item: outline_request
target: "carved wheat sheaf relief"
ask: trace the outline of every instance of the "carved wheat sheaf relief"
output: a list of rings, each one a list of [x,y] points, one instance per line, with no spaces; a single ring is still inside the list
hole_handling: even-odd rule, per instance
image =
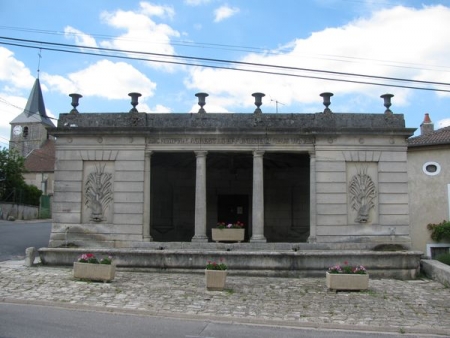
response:
[[[371,209],[375,207],[374,200],[376,196],[376,188],[374,183],[371,177],[367,173],[368,168],[364,166],[357,169],[357,174],[353,176],[350,181],[349,186],[350,202],[351,208],[357,212],[357,216],[354,222],[361,223],[367,223],[369,220],[369,213]]]
[[[97,222],[105,221],[104,212],[109,205],[113,198],[112,191],[112,174],[105,172],[105,165],[97,164],[95,167],[95,172],[90,173],[87,178],[85,185],[86,206],[91,210],[90,220]]]

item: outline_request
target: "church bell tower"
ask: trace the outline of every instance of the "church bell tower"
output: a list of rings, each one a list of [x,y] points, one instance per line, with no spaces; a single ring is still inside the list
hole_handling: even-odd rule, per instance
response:
[[[21,156],[25,158],[32,150],[40,148],[49,137],[46,127],[56,127],[47,115],[44,102],[41,88],[39,78],[37,78],[34,84],[25,108],[23,112],[10,122],[11,126],[11,132],[10,136],[9,149],[14,149],[18,151]]]

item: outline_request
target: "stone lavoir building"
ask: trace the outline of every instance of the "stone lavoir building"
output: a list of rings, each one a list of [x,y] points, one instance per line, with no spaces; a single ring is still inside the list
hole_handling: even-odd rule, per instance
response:
[[[304,250],[371,250],[380,245],[394,245],[410,248],[407,164],[407,139],[415,130],[406,127],[403,115],[390,111],[392,94],[383,95],[385,112],[374,114],[334,113],[329,108],[332,93],[322,93],[324,112],[308,114],[264,114],[261,109],[263,93],[254,93],[256,109],[253,113],[207,113],[205,108],[207,93],[197,93],[200,109],[198,113],[162,114],[139,113],[136,108],[140,94],[130,92],[132,108],[129,113],[78,113],[77,108],[80,95],[71,93],[73,110],[67,114],[61,114],[56,128],[50,128],[49,132],[56,137],[56,158],[52,232],[48,248],[40,249],[44,262],[51,263],[64,258],[51,258],[58,249],[68,253],[67,247],[94,248],[108,252],[121,251],[121,265],[148,266],[157,259],[130,258],[130,252],[144,254],[164,248],[167,254],[186,249],[192,265],[192,251],[225,250],[228,255],[241,251],[289,252],[296,254]],[[213,243],[210,230],[219,222],[244,222],[247,237],[242,243]],[[417,254],[411,264],[403,264],[409,272],[416,270]],[[354,257],[354,253],[345,252],[348,257]],[[70,256],[82,249],[73,249]],[[167,261],[160,265],[169,266]]]

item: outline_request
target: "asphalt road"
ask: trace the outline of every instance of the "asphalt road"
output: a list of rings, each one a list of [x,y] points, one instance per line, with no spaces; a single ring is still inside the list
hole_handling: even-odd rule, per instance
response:
[[[47,220],[45,221],[0,221],[0,261],[13,260],[20,260],[25,258],[25,249],[29,247],[34,247],[38,249],[42,247],[47,247],[49,241],[51,229],[51,222]]]
[[[0,303],[0,337],[20,337],[53,338],[67,337],[78,338],[116,338],[129,337],[174,338],[178,337],[187,338],[262,338],[266,337],[289,338],[403,338],[424,337],[424,335],[415,335],[396,333],[359,332],[339,330],[327,330],[268,326],[244,324],[214,322],[202,319],[194,320],[115,313],[82,311],[62,308],[22,304],[14,304]],[[429,337],[438,337],[430,335]]]

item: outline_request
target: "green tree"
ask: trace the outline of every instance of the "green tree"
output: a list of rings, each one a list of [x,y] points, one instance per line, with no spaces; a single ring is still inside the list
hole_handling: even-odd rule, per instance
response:
[[[20,156],[18,152],[14,150],[10,150],[3,148],[0,152],[0,178],[2,185],[1,196],[1,200],[4,201],[14,202],[15,197],[16,193],[20,187],[24,184],[23,172],[25,171],[24,164],[24,158]]]
[[[42,193],[38,188],[26,184],[24,180],[23,174],[26,170],[24,164],[25,160],[17,151],[4,148],[0,151],[0,200],[6,202],[11,202],[23,204],[39,205],[39,199]]]

